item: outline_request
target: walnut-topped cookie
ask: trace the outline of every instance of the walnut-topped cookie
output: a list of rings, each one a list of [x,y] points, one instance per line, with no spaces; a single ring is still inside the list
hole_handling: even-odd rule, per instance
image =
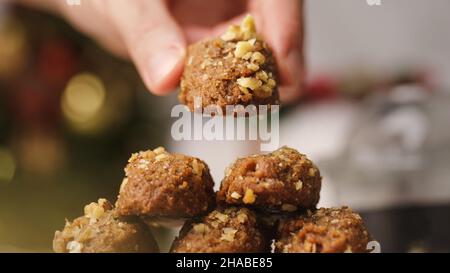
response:
[[[278,228],[277,237],[275,244],[275,251],[286,253],[348,253],[367,252],[367,246],[372,237],[367,230],[360,215],[354,212],[348,207],[341,208],[322,208],[315,211],[307,211],[306,214],[288,218],[281,221]]]
[[[166,217],[170,218],[189,217],[197,216],[208,212],[214,207],[215,200],[213,187],[214,183],[211,177],[209,169],[206,163],[197,158],[179,154],[171,154],[161,147],[156,149],[137,153],[132,155],[125,169],[126,177],[121,185],[117,203],[117,209],[119,214],[123,216],[129,216],[133,215],[140,216],[144,218],[151,217]]]
[[[254,21],[251,16],[247,16],[240,25],[230,26],[228,30],[222,37],[208,40],[201,41],[189,47],[181,83],[181,90],[179,96],[180,101],[194,111],[195,98],[200,98],[202,104],[197,106],[204,108],[211,105],[220,107],[225,115],[227,105],[240,105],[244,106],[253,105],[279,105],[279,98],[277,86],[277,73],[276,64],[272,53],[266,42],[257,34]]]
[[[158,252],[158,247],[154,239],[146,225],[135,218],[120,218],[111,204],[105,199],[99,199],[97,203],[91,203],[84,208],[85,215],[76,219],[72,222],[66,221],[66,225],[62,231],[56,231],[53,243],[54,251],[58,253],[145,253]]]
[[[212,211],[211,213],[199,221],[190,221],[185,224],[172,246],[171,252],[182,253],[240,253],[263,252],[267,251],[269,243],[268,238],[265,238],[254,213],[246,208],[229,207]]]
[[[220,190],[217,195],[217,202],[232,205],[245,205],[261,209],[271,211],[294,212],[301,209],[315,208],[319,200],[321,185],[321,176],[317,167],[304,155],[293,149],[287,147],[283,147],[269,154],[259,154],[239,159],[229,167],[226,171],[225,177],[222,182]]]

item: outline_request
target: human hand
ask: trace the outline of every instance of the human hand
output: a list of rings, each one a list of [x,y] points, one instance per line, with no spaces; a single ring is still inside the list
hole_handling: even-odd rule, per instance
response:
[[[177,86],[183,69],[183,62],[187,45],[205,37],[218,36],[225,32],[227,27],[232,23],[239,23],[242,18],[249,13],[253,15],[259,30],[273,49],[279,67],[281,80],[280,95],[282,100],[286,102],[298,98],[301,94],[304,70],[303,55],[303,0],[216,0],[212,1],[202,0],[135,0],[131,1],[109,0],[96,0],[82,1],[80,6],[67,6],[66,1],[48,0],[47,1],[58,3],[58,10],[79,29],[98,40],[101,44],[119,56],[131,58],[135,64],[143,80],[151,92],[160,95],[165,95]],[[37,0],[21,0],[32,2]]]

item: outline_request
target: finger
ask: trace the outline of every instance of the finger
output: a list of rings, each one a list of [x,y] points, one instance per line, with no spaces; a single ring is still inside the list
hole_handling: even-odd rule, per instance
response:
[[[108,5],[111,21],[116,26],[126,45],[132,59],[135,63],[140,74],[150,91],[158,95],[162,95],[166,94],[177,86],[182,70],[184,57],[185,53],[186,43],[182,30],[171,16],[166,6],[164,1],[158,0],[147,1],[145,0],[135,0],[133,1],[108,1]]]
[[[224,34],[227,30],[230,25],[239,25],[243,19],[244,19],[247,14],[245,13],[246,14],[241,14],[227,21],[221,23],[213,27],[212,31],[212,35],[215,36],[220,36]]]
[[[279,69],[282,87],[281,90],[281,97],[290,100],[297,98],[301,95],[302,82],[304,81],[304,64],[303,41],[304,28],[303,23],[303,0],[265,0],[261,1],[257,0],[252,0],[249,7],[252,12],[258,15],[259,24],[259,28],[266,40],[271,46],[275,55]]]
[[[211,1],[201,0],[181,0],[175,1],[168,1],[171,12],[178,21],[180,25],[197,25],[211,27],[217,24],[244,12],[246,9],[247,0],[215,0]]]
[[[304,81],[299,82],[299,86],[295,85],[282,85],[277,89],[279,89],[279,93],[280,99],[283,103],[284,105],[293,104],[299,101],[304,96],[304,92],[299,92],[299,90],[304,90]]]
[[[210,28],[192,25],[188,25],[183,27],[183,30],[185,34],[187,40],[189,44],[191,44],[203,39],[208,38],[213,36],[212,30]]]
[[[72,24],[76,28],[80,31],[92,37],[104,47],[119,57],[128,57],[127,50],[120,36],[114,28],[110,24],[104,13],[103,2],[98,0],[92,0],[82,5],[76,6],[71,6],[59,1],[55,2],[57,8]],[[92,24],[90,18],[96,17],[96,23]]]

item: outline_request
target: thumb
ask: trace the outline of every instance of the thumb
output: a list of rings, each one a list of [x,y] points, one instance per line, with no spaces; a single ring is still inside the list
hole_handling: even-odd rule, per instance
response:
[[[261,29],[267,42],[271,45],[277,60],[280,73],[281,83],[280,94],[282,101],[287,101],[294,100],[300,97],[302,90],[302,86],[304,79],[304,63],[303,40],[304,31],[303,20],[303,0],[265,0],[263,1],[253,0],[250,7],[258,16],[262,27]]]
[[[108,7],[112,25],[114,24],[126,45],[130,55],[136,66],[144,82],[150,91],[158,95],[162,95],[166,94],[177,86],[182,70],[186,46],[186,42],[182,31],[170,14],[167,7],[163,1],[159,0],[145,1],[147,0],[136,0],[132,1],[108,1]]]

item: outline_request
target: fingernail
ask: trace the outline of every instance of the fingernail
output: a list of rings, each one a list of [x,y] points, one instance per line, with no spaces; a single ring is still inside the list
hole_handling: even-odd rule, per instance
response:
[[[164,82],[165,80],[176,68],[181,63],[184,56],[184,50],[176,47],[167,47],[156,52],[150,58],[148,62],[148,79],[152,86],[159,86],[161,82]]]

